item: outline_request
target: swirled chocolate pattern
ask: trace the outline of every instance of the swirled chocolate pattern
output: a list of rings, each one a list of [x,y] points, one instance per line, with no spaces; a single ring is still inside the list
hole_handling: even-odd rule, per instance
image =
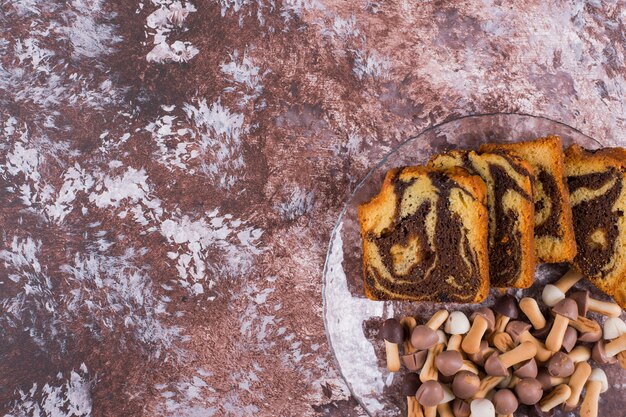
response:
[[[509,287],[526,288],[533,284],[534,278],[535,256],[533,226],[534,228],[534,209],[532,180],[534,174],[532,168],[528,163],[512,152],[497,150],[490,153],[479,154],[475,152],[455,151],[433,157],[430,164],[438,168],[447,168],[453,166],[461,166],[479,175],[485,182],[487,186],[489,214],[489,267],[491,285],[495,287]]]
[[[576,247],[568,192],[564,179],[564,161],[561,138],[554,136],[549,136],[530,141],[504,144],[485,144],[480,147],[479,152],[491,152],[499,150],[514,151],[526,160],[533,168],[535,172],[534,185],[535,217],[535,238],[536,254],[539,261],[551,263],[571,261],[576,253]]]
[[[623,308],[626,304],[626,151],[620,148],[608,148],[595,152],[584,150],[575,144],[566,150],[566,170],[578,252],[574,260],[575,265],[599,288],[616,299]]]
[[[389,171],[380,193],[369,202],[359,207],[364,253],[364,269],[366,292],[371,299],[396,299],[447,302],[479,302],[486,296],[488,289],[487,242],[487,218],[485,186],[481,180],[461,169],[441,171],[423,167],[409,167]]]

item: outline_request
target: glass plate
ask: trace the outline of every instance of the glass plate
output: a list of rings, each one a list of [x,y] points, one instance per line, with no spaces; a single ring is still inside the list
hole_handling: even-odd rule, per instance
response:
[[[518,114],[494,114],[463,117],[428,129],[417,136],[409,139],[385,157],[358,185],[340,216],[332,234],[324,270],[323,283],[324,318],[328,339],[339,369],[353,395],[371,416],[389,416],[406,415],[406,399],[400,395],[399,384],[403,373],[392,374],[386,370],[384,360],[384,344],[377,336],[380,323],[386,318],[413,315],[424,322],[443,304],[400,302],[383,302],[367,300],[364,295],[362,272],[361,243],[356,207],[378,193],[386,171],[397,166],[424,164],[434,154],[457,148],[476,148],[484,142],[515,142],[554,134],[560,136],[565,145],[576,143],[588,148],[597,148],[601,143],[564,124],[541,117]],[[617,366],[605,368],[611,386],[608,392],[602,395],[599,415],[606,417],[623,417],[626,406],[626,372]],[[512,292],[517,296],[539,296],[540,288],[547,282],[554,281],[567,270],[567,265],[539,265],[535,274],[539,284],[528,290]],[[444,308],[468,311],[475,306],[444,304]],[[484,304],[489,305],[494,301],[492,293]],[[607,298],[592,288],[596,298]],[[568,416],[559,410],[554,416]],[[515,416],[526,416],[521,409]]]

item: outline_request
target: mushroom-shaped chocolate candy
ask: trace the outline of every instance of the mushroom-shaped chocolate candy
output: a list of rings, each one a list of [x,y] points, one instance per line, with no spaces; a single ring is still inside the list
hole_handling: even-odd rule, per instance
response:
[[[529,320],[534,328],[537,330],[543,329],[546,325],[546,320],[539,307],[537,303],[534,299],[529,297],[525,297],[520,300],[519,304],[519,308],[522,310]]]
[[[424,410],[424,417],[435,417],[437,412],[437,405],[444,399],[444,391],[440,383],[436,381],[430,380],[423,383],[416,392],[415,397]]]
[[[582,316],[578,316],[576,320],[570,320],[569,326],[573,328],[579,332],[578,342],[587,342],[592,343],[598,341],[602,336],[602,329],[599,324],[595,320],[587,318]]]
[[[572,375],[574,371],[574,363],[566,353],[560,352],[556,352],[548,362],[547,365],[548,372],[551,376],[564,378]]]
[[[453,413],[455,417],[470,417],[471,410],[469,404],[463,400],[459,398],[458,398],[453,401],[452,408]]]
[[[570,298],[565,298],[557,303],[552,309],[552,311],[555,315],[554,323],[551,330],[546,339],[545,347],[552,352],[557,352],[561,349],[564,336],[570,320],[576,320],[578,317],[578,308],[576,302]]]
[[[551,329],[552,328],[553,320],[552,316],[550,316],[546,318],[546,324],[543,328],[539,329],[533,329],[531,332],[532,335],[537,338],[541,340],[545,340]]]
[[[518,409],[519,403],[516,396],[511,390],[507,389],[503,389],[496,392],[492,400],[498,417],[513,417],[513,413]]]
[[[413,353],[407,354],[401,356],[401,360],[404,365],[409,371],[414,372],[421,370],[426,360],[428,353],[427,349],[422,351],[414,351]]]
[[[538,402],[542,398],[543,394],[543,390],[541,384],[538,380],[530,378],[524,378],[518,382],[518,383],[515,387],[515,392],[517,396],[520,403],[527,405],[532,405]]]
[[[590,311],[595,312],[610,317],[619,317],[622,311],[621,307],[615,303],[596,300],[589,296],[589,291],[579,291],[571,293],[569,297],[576,301],[579,310],[578,314],[581,316],[586,316],[587,312]]]
[[[554,284],[549,284],[544,287],[542,295],[542,298],[545,304],[551,307],[555,306],[560,301],[565,298],[565,293],[583,277],[580,273],[574,270],[570,270]]]
[[[398,348],[398,345],[403,343],[405,335],[403,327],[398,320],[391,318],[385,321],[382,326],[380,332],[381,337],[384,339],[385,343],[387,367],[390,372],[396,372],[400,370],[400,360]]]
[[[608,383],[605,372],[597,367],[591,373],[586,384],[586,395],[581,405],[580,414],[581,417],[598,417],[598,403],[600,394],[606,392],[608,389]]]
[[[421,411],[420,406],[415,397],[415,395],[420,385],[419,376],[414,373],[409,373],[404,376],[402,382],[401,389],[402,395],[406,397],[407,401],[408,417],[416,417],[420,416]]]
[[[554,388],[555,389],[542,399],[539,403],[541,411],[548,412],[559,405],[564,403],[571,395],[571,390],[569,386],[565,384],[561,384]]]
[[[561,384],[569,382],[569,378],[555,377],[551,376],[546,368],[541,368],[538,372],[537,379],[540,383],[544,391],[549,391],[554,387]]]
[[[531,342],[523,342],[513,349],[503,354],[493,353],[486,361],[484,367],[487,374],[495,376],[507,376],[509,373],[508,368],[514,365],[532,358],[536,355],[537,347]]]
[[[567,355],[572,361],[575,364],[580,362],[584,362],[588,361],[591,357],[591,350],[587,346],[579,345],[570,351]]]
[[[626,323],[622,319],[618,318],[606,318],[604,325],[604,339],[608,341],[609,340],[613,340],[618,338],[626,333]],[[622,351],[616,355],[620,365],[623,369],[626,369],[626,351]]]
[[[450,335],[448,342],[447,350],[454,350],[459,351],[463,337],[470,329],[470,323],[468,318],[463,312],[455,311],[450,314],[445,323],[444,328],[445,332]]]
[[[487,399],[483,398],[481,399],[475,399],[470,403],[471,417],[495,417],[495,409],[493,403]]]
[[[518,368],[514,371],[514,375],[520,378],[537,378],[538,368],[537,364],[536,359],[532,358],[519,364]]]
[[[480,342],[479,351],[473,354],[469,354],[468,356],[472,362],[479,366],[483,366],[486,360],[489,356],[495,352],[495,349],[489,346],[488,341],[484,340]]]
[[[592,357],[597,363],[604,364],[615,363],[617,360],[615,356],[621,352],[626,351],[626,334],[624,334],[619,337],[607,343],[603,340],[598,341],[594,346],[592,353]]]
[[[566,351],[566,352],[570,352],[576,345],[578,339],[578,335],[577,331],[573,328],[569,326],[566,329],[563,340],[562,345],[562,349]]]
[[[460,352],[447,350],[447,351],[442,352],[435,358],[435,364],[438,371],[445,376],[452,376],[461,370],[466,370],[478,374],[478,369],[469,361],[464,361],[464,360]]]
[[[411,334],[411,343],[416,350],[426,350],[438,343],[439,337],[436,332],[439,327],[445,322],[449,315],[449,313],[445,310],[438,310],[425,325],[419,325],[414,328]]]
[[[547,349],[543,343],[530,334],[529,330],[531,326],[525,322],[519,321],[511,321],[507,326],[506,332],[510,335],[514,343],[532,342],[536,347],[536,355],[535,357],[538,362],[546,362],[551,357],[553,353]]]
[[[472,325],[469,331],[463,340],[462,345],[462,349],[468,354],[472,354],[477,353],[480,349],[480,344],[482,339],[486,332],[492,331],[495,325],[495,317],[491,309],[487,308],[480,308],[473,313],[470,317]]]
[[[575,370],[569,380],[568,385],[571,389],[571,393],[569,397],[566,401],[563,407],[566,411],[573,411],[578,405],[580,400],[580,396],[583,388],[592,371],[591,366],[586,362],[580,362],[575,365]]]
[[[497,299],[493,307],[493,311],[496,313],[495,332],[504,332],[508,323],[512,319],[516,320],[519,316],[518,300],[512,295],[506,294]]]
[[[519,310],[516,298],[509,294],[505,294],[497,299],[492,309],[496,312],[496,320],[494,330],[489,337],[489,342],[501,352],[506,352],[514,348],[514,344],[510,336],[505,331],[507,325],[511,319],[517,319],[519,316]]]
[[[477,374],[469,371],[461,371],[456,374],[452,383],[452,391],[457,398],[463,399],[467,399],[473,397],[480,388],[481,381]]]
[[[438,337],[438,341],[435,345],[428,349],[428,353],[420,374],[420,379],[423,383],[429,380],[438,380],[438,371],[436,365],[436,358],[442,353],[444,348],[447,341],[446,336],[444,332],[439,329],[436,333]]]

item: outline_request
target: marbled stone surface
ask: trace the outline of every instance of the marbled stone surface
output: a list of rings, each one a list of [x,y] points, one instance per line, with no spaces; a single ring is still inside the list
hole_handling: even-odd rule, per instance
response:
[[[494,1],[454,2],[287,0],[154,0],[132,1],[78,0],[9,0],[0,3],[0,416],[357,416],[363,414],[339,376],[327,344],[321,312],[321,274],[333,224],[357,182],[395,145],[431,125],[466,114],[509,112],[536,114],[564,122],[607,144],[624,144],[626,5],[615,1]]]

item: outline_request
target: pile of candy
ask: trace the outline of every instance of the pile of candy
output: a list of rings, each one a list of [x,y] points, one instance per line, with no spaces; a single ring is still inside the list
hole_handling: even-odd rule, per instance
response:
[[[589,358],[601,365],[617,363],[626,370],[626,324],[619,317],[622,311],[617,304],[592,299],[587,291],[568,292],[581,277],[571,270],[556,283],[545,286],[542,296],[544,303],[551,308],[552,317],[545,318],[534,298],[524,298],[519,301],[511,295],[501,296],[491,308],[478,308],[469,318],[462,312],[441,310],[435,313],[426,324],[418,325],[413,317],[385,320],[379,334],[385,341],[388,370],[398,372],[403,364],[410,373],[405,375],[402,385],[402,393],[407,399],[408,416],[413,417],[487,417],[512,417],[521,404],[526,405],[536,416],[549,416],[558,406],[571,412],[580,406],[580,417],[597,417],[599,396],[609,388],[606,375],[601,368],[592,369]],[[602,329],[598,322],[586,316],[589,310],[607,316]],[[523,312],[528,322],[519,320]],[[583,389],[587,392],[581,401]],[[404,352],[400,356],[400,345]]]

